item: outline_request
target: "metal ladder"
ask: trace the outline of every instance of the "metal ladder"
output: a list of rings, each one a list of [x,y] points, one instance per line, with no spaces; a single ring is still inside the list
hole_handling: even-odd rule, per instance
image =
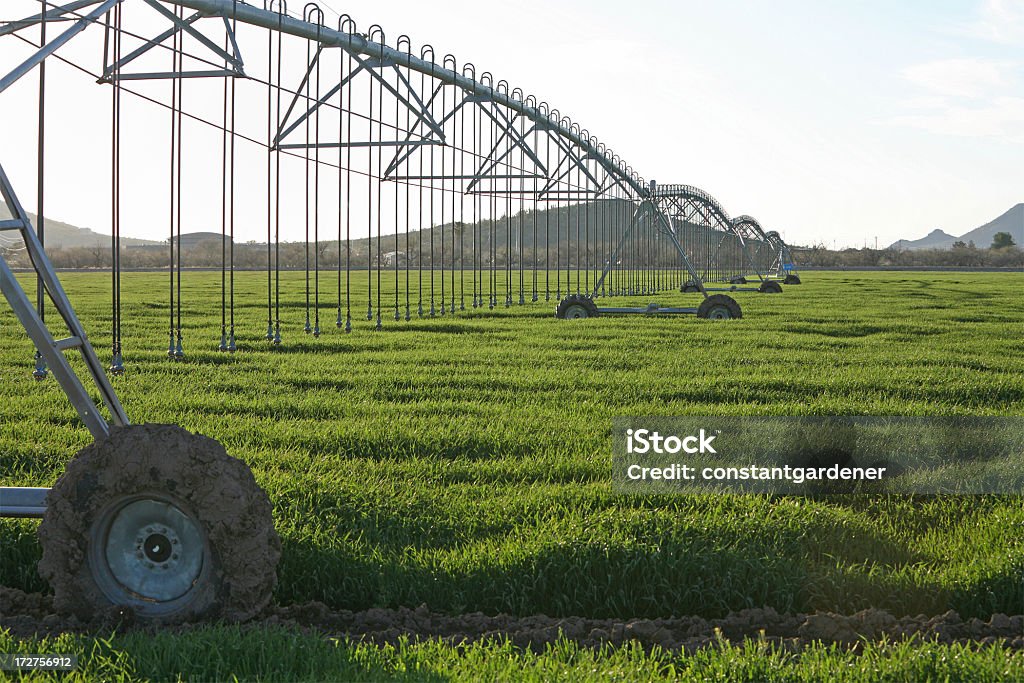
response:
[[[47,256],[2,166],[0,166],[0,193],[12,218],[0,221],[0,231],[16,231],[20,233],[34,269],[54,306],[66,325],[68,337],[55,338],[38,313],[4,257],[0,253],[0,289],[55,378],[95,439],[107,437],[111,424],[121,426],[129,424],[126,414]],[[0,517],[41,517],[45,509],[46,488],[0,487]],[[110,415],[109,423],[64,354],[73,349],[78,351],[99,394]]]

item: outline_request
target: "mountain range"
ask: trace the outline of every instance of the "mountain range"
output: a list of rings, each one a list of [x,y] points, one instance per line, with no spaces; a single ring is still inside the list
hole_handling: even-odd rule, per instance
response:
[[[50,218],[46,218],[44,228],[45,243],[48,248],[103,247],[110,248],[111,236],[95,232],[88,228],[81,228]],[[121,237],[121,243],[125,246],[132,246],[161,243],[156,241],[125,237]],[[0,200],[0,220],[10,218],[10,214],[5,204]],[[32,226],[37,226],[37,218],[36,214],[28,213]]]
[[[1001,232],[1006,232],[1010,234],[1016,244],[1024,246],[1024,203],[1019,203],[994,220],[959,236],[951,235],[940,229],[936,229],[920,239],[914,240],[900,240],[892,244],[889,248],[905,250],[926,249],[948,249],[957,241],[968,243],[973,242],[978,248],[986,248],[990,246],[996,233]]]
[[[1018,203],[997,218],[960,236],[951,235],[940,229],[936,229],[921,238],[914,240],[897,240],[889,248],[905,250],[928,249],[949,249],[956,241],[973,242],[979,249],[990,246],[996,232],[1009,232],[1016,244],[1024,247],[1024,203]],[[57,220],[47,219],[45,229],[46,246],[53,248],[96,247],[110,247],[110,236],[85,228],[80,228]],[[126,246],[161,244],[157,241],[122,237],[122,244]],[[6,206],[0,201],[0,219],[9,218]],[[36,216],[30,213],[30,218],[35,225]],[[562,217],[556,224],[565,221],[566,217]],[[530,222],[534,220],[540,217],[536,215]],[[353,240],[355,245],[361,240]]]

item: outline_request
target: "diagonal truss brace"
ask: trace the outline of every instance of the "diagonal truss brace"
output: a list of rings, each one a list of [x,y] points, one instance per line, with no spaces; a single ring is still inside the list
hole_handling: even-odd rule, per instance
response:
[[[114,80],[147,80],[180,77],[207,77],[236,76],[245,77],[244,66],[234,33],[234,28],[226,16],[222,18],[226,32],[232,47],[232,52],[227,52],[195,28],[194,24],[206,15],[198,11],[183,20],[155,0],[142,0],[172,23],[172,26],[112,64],[105,64],[99,82],[108,83]],[[191,36],[227,63],[228,68],[222,69],[182,72],[123,73],[123,67],[137,59],[179,32],[183,32]]]
[[[91,378],[110,414],[113,425],[128,425],[128,419],[79,320],[39,240],[2,167],[0,167],[0,196],[14,218],[5,222],[5,229],[19,231],[33,266],[51,300],[70,333],[67,338],[55,339],[24,291],[4,258],[0,255],[0,289],[68,398],[91,433],[98,440],[109,434],[109,425],[71,365],[64,353],[73,349],[78,349]]]
[[[678,239],[670,220],[653,200],[648,198],[643,200],[635,211],[628,227],[623,233],[611,255],[606,261],[601,276],[596,280],[592,293],[593,298],[597,296],[605,279],[614,267],[624,246],[628,241],[633,231],[639,227],[646,219],[651,218],[656,222],[657,230],[668,236],[682,262],[694,283],[705,297],[708,296],[702,278],[696,271]]]
[[[367,143],[322,143],[318,141],[311,143],[296,143],[282,144],[283,139],[296,129],[351,81],[359,72],[366,72],[406,106],[415,116],[415,127],[424,124],[432,130],[436,138],[424,138],[417,144],[445,144],[445,136],[442,126],[433,117],[428,106],[423,101],[395,63],[387,60],[364,58],[353,52],[345,50],[359,65],[323,96],[313,102],[303,114],[289,124],[289,120],[314,69],[324,48],[324,44],[320,44],[304,75],[302,80],[295,92],[273,142],[273,147],[281,149],[310,148],[334,148],[352,146],[374,147],[379,146],[402,146],[393,142]],[[376,70],[392,67],[410,95],[411,99],[403,94]]]
[[[23,62],[0,80],[0,94],[4,91],[61,47],[90,25],[97,22],[100,17],[122,0],[107,0],[98,7],[88,14],[81,17],[62,34],[42,47],[33,55]]]
[[[82,18],[76,13],[81,9],[97,4],[103,0],[76,0],[65,5],[56,7],[44,13],[31,16],[24,19],[9,22],[0,27],[0,37],[12,34],[18,31],[44,22],[65,21],[76,20]],[[73,13],[77,16],[68,17],[64,15]]]

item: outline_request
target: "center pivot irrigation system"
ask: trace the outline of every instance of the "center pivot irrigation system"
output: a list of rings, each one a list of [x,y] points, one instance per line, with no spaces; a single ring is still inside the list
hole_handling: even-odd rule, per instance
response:
[[[130,607],[140,618],[167,621],[214,616],[241,619],[255,614],[270,600],[280,548],[268,499],[246,466],[212,440],[169,425],[131,425],[106,374],[124,372],[121,327],[121,197],[124,184],[133,195],[151,191],[120,174],[128,133],[123,133],[122,96],[128,93],[165,114],[167,187],[154,190],[167,201],[168,356],[183,359],[182,276],[188,255],[181,227],[190,206],[189,159],[200,158],[221,189],[221,351],[237,350],[235,306],[236,226],[243,194],[247,211],[259,204],[266,275],[266,315],[257,333],[271,344],[284,343],[281,279],[295,245],[301,244],[305,302],[304,333],[320,336],[326,318],[346,333],[360,317],[379,329],[385,322],[555,299],[559,318],[582,318],[604,313],[688,313],[707,318],[739,318],[738,303],[718,290],[737,291],[747,277],[758,277],[761,291],[779,291],[779,282],[798,283],[788,246],[747,215],[732,220],[713,198],[694,187],[648,184],[607,147],[554,108],[448,55],[439,61],[428,44],[415,53],[406,35],[389,48],[379,25],[362,34],[346,14],[331,27],[313,2],[294,15],[282,1],[256,6],[233,0],[78,0],[62,3],[41,1],[38,15],[0,25],[0,34],[27,50],[25,60],[0,79],[0,95],[32,71],[39,75],[38,220],[34,228],[5,171],[0,166],[0,246],[9,251],[16,234],[37,276],[37,301],[30,300],[0,249],[0,288],[36,347],[36,378],[52,373],[96,441],[77,454],[53,488],[0,487],[0,516],[42,517],[40,573],[54,586],[56,608],[91,615],[109,606]],[[111,363],[105,371],[44,250],[44,189],[46,66],[55,62],[110,87],[111,324]],[[682,290],[704,297],[694,308],[600,308],[594,300]],[[102,57],[102,69],[92,72],[60,49],[92,36]],[[78,351],[100,401],[96,401],[64,354]],[[55,338],[45,321],[46,307],[56,309],[68,332]],[[258,46],[259,64],[245,62],[240,45]],[[286,240],[296,223],[303,228],[301,243]],[[245,149],[259,155],[259,164],[239,162]],[[215,155],[203,140],[212,132],[219,137]],[[297,174],[304,193],[288,191]]]

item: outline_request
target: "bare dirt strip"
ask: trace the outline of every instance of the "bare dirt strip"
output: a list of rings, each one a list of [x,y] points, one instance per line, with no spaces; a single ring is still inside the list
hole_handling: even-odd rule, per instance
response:
[[[635,641],[644,646],[691,652],[723,641],[742,642],[745,638],[758,639],[796,650],[813,642],[835,643],[856,649],[864,642],[918,640],[952,643],[998,644],[1011,649],[1024,650],[1024,615],[993,614],[989,619],[963,619],[953,611],[934,616],[895,616],[883,610],[869,609],[850,615],[827,613],[783,615],[770,608],[741,610],[718,620],[693,617],[621,620],[567,617],[488,615],[474,613],[452,616],[421,608],[373,609],[356,612],[331,609],[319,602],[286,606],[270,605],[248,627],[277,626],[377,643],[395,643],[406,636],[412,640],[437,638],[453,644],[496,639],[510,641],[517,646],[538,650],[562,637],[589,648]],[[90,620],[54,613],[52,596],[0,587],[0,628],[9,629],[14,636],[51,635],[67,632],[82,633],[155,629],[162,627],[138,624],[129,612],[113,609]],[[180,625],[173,629],[188,629],[194,626]]]

